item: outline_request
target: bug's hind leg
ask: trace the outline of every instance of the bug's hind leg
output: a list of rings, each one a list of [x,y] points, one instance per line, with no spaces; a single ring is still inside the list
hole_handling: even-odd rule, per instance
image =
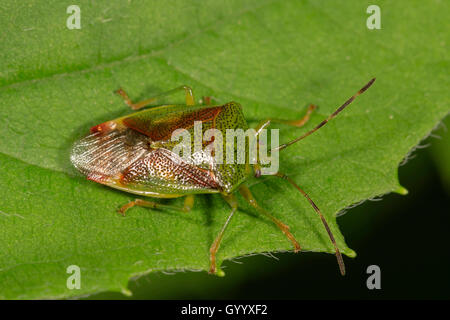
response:
[[[191,88],[184,85],[168,91],[160,94],[156,96],[137,103],[133,103],[126,92],[121,88],[115,92],[122,97],[124,101],[131,109],[136,110],[146,107],[157,102],[161,98],[183,90],[185,91],[186,105],[195,105],[195,101],[193,92]]]
[[[185,199],[183,207],[181,207],[170,205],[162,204],[157,202],[138,199],[137,199],[126,204],[121,207],[118,211],[120,214],[125,215],[125,212],[129,209],[135,206],[147,207],[157,209],[167,209],[180,211],[185,212],[189,212],[192,208],[194,204],[194,195],[189,195],[185,197]]]
[[[258,204],[248,188],[248,187],[244,186],[240,186],[239,190],[241,194],[252,207],[253,207],[260,213],[271,219],[293,244],[295,253],[300,252],[301,248],[299,244],[293,235],[289,232],[289,227],[281,221],[276,218],[269,213]]]
[[[232,209],[232,210],[227,219],[221,230],[216,238],[210,248],[210,266],[209,273],[212,274],[216,273],[216,254],[218,250],[225,231],[238,207],[238,203],[234,195],[230,194],[231,195],[225,195],[223,196]]]

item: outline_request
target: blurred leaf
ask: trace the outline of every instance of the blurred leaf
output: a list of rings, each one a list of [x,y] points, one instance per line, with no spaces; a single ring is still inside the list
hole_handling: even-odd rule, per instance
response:
[[[321,107],[304,129],[281,128],[281,141],[288,141],[318,123],[375,75],[377,82],[341,115],[315,134],[281,154],[281,170],[289,175],[308,192],[325,214],[343,252],[349,256],[355,255],[345,244],[334,217],[341,209],[365,199],[401,189],[397,177],[397,167],[409,150],[425,136],[448,111],[449,61],[444,59],[448,51],[446,22],[449,3],[441,1],[418,2],[378,1],[382,11],[382,30],[366,29],[367,1],[291,1],[168,2],[104,2],[80,1],[82,30],[68,30],[65,25],[66,7],[73,3],[33,1],[21,4],[11,0],[2,5],[0,25],[2,31],[0,45],[0,114],[3,124],[0,128],[0,229],[0,298],[21,298],[64,297],[108,290],[125,290],[129,276],[157,270],[194,269],[207,270],[209,262],[209,247],[230,210],[219,196],[198,196],[192,213],[158,212],[136,207],[124,219],[114,211],[133,197],[86,180],[76,173],[69,160],[70,148],[74,141],[88,132],[89,127],[129,112],[113,91],[122,86],[135,101],[184,84],[192,86],[198,96],[210,95],[222,102],[233,100],[240,102],[250,123],[269,117],[300,118],[309,102]],[[249,182],[261,205],[288,224],[304,250],[334,252],[325,231],[309,204],[293,189],[282,181],[265,178]],[[251,253],[291,249],[291,244],[277,228],[254,212],[240,200],[242,207],[227,231],[218,255],[219,261]],[[68,265],[80,265],[82,281],[80,290],[67,290]]]
[[[442,122],[442,126],[435,131],[432,135],[438,137],[438,139],[430,140],[431,146],[431,151],[434,160],[440,173],[441,180],[448,193],[450,193],[450,128],[450,116],[447,116]]]

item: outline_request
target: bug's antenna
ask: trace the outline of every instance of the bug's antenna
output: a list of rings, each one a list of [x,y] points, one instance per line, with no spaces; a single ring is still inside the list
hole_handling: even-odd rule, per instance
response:
[[[335,249],[335,253],[336,257],[339,267],[341,275],[344,276],[345,274],[345,265],[343,259],[332,232],[331,231],[325,218],[317,206],[308,195],[305,191],[300,188],[293,180],[284,174],[277,172],[279,173],[273,174],[276,176],[286,180],[300,192],[309,202],[319,216],[324,226],[333,245]]]
[[[373,78],[363,87],[354,95],[351,97],[334,112],[326,119],[324,120],[318,125],[313,129],[299,137],[285,144],[283,144],[271,150],[273,151],[285,149],[287,147],[305,138],[313,133],[319,129],[336,116],[346,107],[358,96],[364,92],[372,85],[376,78]]]

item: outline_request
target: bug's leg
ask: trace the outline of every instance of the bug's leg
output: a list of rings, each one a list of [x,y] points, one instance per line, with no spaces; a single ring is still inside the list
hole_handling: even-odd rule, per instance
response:
[[[212,274],[216,273],[216,254],[218,250],[225,231],[238,207],[238,204],[236,199],[234,195],[230,194],[231,195],[223,195],[224,199],[225,199],[232,209],[232,210],[227,219],[221,230],[216,238],[210,248],[210,266],[209,273]]]
[[[255,128],[256,132],[258,132],[268,126],[269,124],[274,123],[278,123],[285,124],[298,127],[301,127],[307,123],[309,119],[311,114],[317,107],[316,105],[310,104],[307,110],[305,115],[300,119],[296,120],[291,120],[271,119],[273,118],[266,119],[258,124],[259,125]]]
[[[203,105],[210,106],[216,103],[217,103],[218,99],[214,98],[216,97],[210,96],[202,96],[202,100],[201,101]]]
[[[202,99],[203,104],[209,106],[212,104],[212,97],[210,96],[203,96]]]
[[[185,198],[183,207],[176,206],[163,204],[157,202],[138,199],[137,199],[126,204],[121,207],[118,211],[120,214],[125,215],[125,212],[129,209],[135,206],[147,207],[157,209],[167,209],[180,211],[185,212],[189,212],[192,208],[194,204],[194,195],[187,195]]]
[[[133,110],[138,110],[145,107],[157,102],[161,98],[183,90],[185,91],[186,105],[195,105],[195,102],[193,92],[191,88],[184,85],[168,91],[160,94],[156,96],[137,103],[133,103],[125,91],[121,88],[116,91],[116,93],[123,97],[124,102]]]
[[[292,243],[294,247],[294,252],[298,253],[301,249],[299,244],[295,238],[290,232],[288,226],[273,216],[263,208],[259,206],[249,189],[249,188],[243,185],[239,189],[241,194],[251,206],[255,208],[258,212],[264,215],[273,221]]]
[[[335,249],[335,253],[341,274],[345,276],[345,267],[342,256],[339,249],[337,245],[334,237],[323,215],[320,210],[305,191],[304,191],[290,178],[284,174],[279,172],[273,175],[288,181],[291,185],[295,187],[308,201],[316,212],[320,218],[324,226]]]

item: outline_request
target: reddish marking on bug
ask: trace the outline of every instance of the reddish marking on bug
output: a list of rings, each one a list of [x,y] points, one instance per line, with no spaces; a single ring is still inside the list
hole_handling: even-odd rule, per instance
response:
[[[96,133],[98,132],[103,133],[108,132],[115,129],[116,127],[116,123],[112,121],[108,121],[101,124],[91,127],[90,130],[91,133]]]
[[[161,121],[156,121],[149,127],[148,121],[131,117],[123,120],[123,124],[130,128],[150,137],[154,141],[164,141],[170,139],[173,131],[179,128],[189,129],[194,126],[194,121],[200,121],[205,122],[214,121],[217,116],[221,111],[223,107],[222,106],[199,110],[186,114],[181,117],[173,119]]]

